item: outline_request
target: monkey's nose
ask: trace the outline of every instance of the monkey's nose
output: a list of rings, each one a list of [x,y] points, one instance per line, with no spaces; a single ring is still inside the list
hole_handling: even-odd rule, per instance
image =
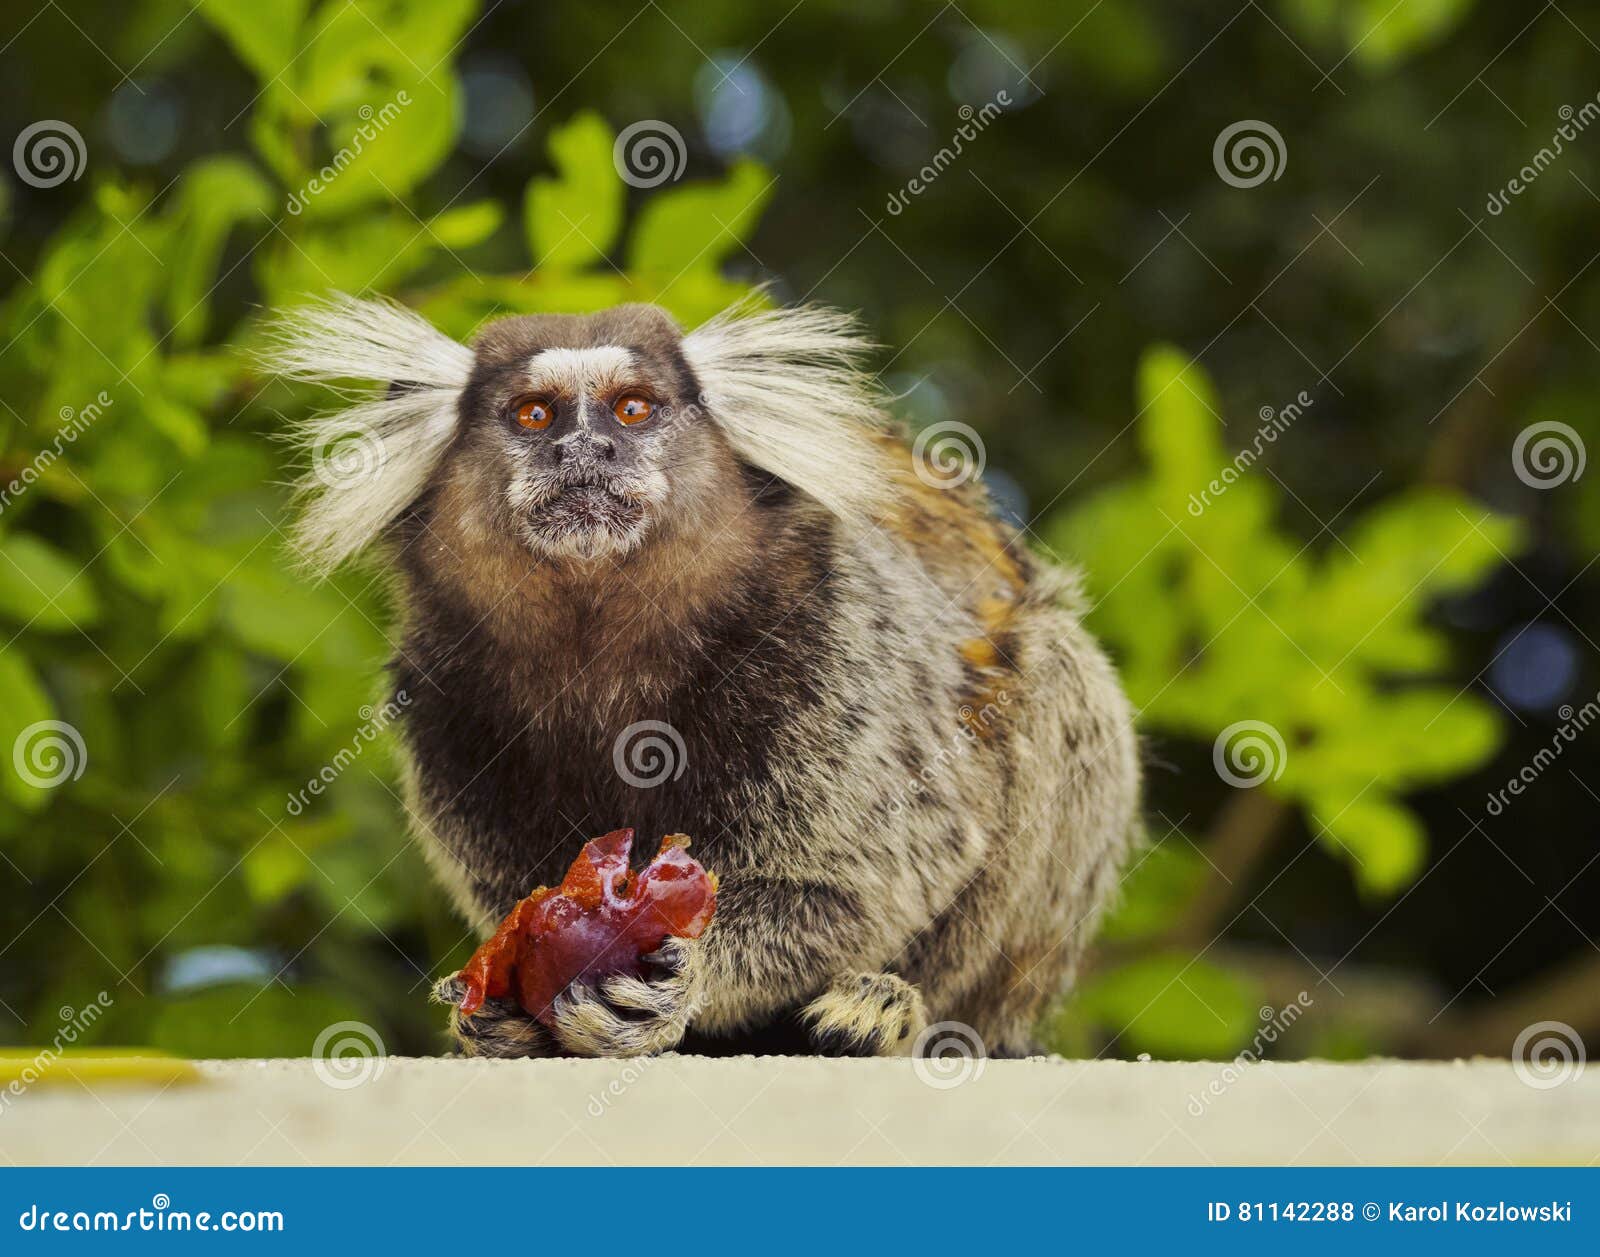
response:
[[[616,442],[611,437],[589,433],[578,433],[565,440],[556,442],[551,448],[554,463],[560,464],[570,455],[574,462],[579,464],[586,463],[613,462],[617,456]]]

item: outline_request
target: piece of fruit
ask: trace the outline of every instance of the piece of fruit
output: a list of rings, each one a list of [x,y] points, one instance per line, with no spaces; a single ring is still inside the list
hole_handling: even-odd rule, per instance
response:
[[[573,981],[595,984],[612,975],[645,973],[644,957],[658,949],[667,937],[696,938],[706,929],[715,909],[716,879],[686,852],[690,840],[684,835],[666,835],[656,857],[635,874],[628,866],[634,830],[622,828],[586,843],[558,888],[539,888],[513,908],[491,938],[479,947],[460,974],[465,990],[458,1008],[470,1017],[488,997],[503,998],[514,994],[524,1011],[550,1025],[554,1000]]]

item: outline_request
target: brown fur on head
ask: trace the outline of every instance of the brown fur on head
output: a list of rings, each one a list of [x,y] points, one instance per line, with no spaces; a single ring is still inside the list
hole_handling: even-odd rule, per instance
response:
[[[751,468],[799,489],[842,518],[875,519],[894,512],[899,491],[885,469],[877,394],[856,363],[865,346],[849,317],[828,310],[737,308],[686,335],[661,309],[634,304],[591,315],[534,315],[503,318],[485,327],[469,350],[398,304],[338,296],[280,318],[266,364],[284,374],[319,380],[371,379],[389,385],[387,393],[306,423],[304,438],[315,454],[353,432],[361,446],[355,476],[316,465],[301,484],[306,501],[296,540],[312,567],[328,570],[378,538],[425,492],[434,491],[454,509],[463,534],[485,541],[512,540],[534,557],[557,565],[628,556],[651,540],[704,524],[726,505],[742,471]]]
[[[698,382],[683,355],[681,333],[668,316],[655,307],[631,305],[589,316],[522,316],[491,323],[474,342],[474,367],[459,400],[459,431],[439,470],[452,498],[483,527],[520,540],[537,558],[590,560],[628,554],[658,531],[694,518],[738,476],[737,461],[700,402]]]

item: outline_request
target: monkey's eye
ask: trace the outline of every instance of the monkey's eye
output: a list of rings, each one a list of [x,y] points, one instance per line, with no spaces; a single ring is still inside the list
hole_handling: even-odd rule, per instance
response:
[[[520,403],[515,412],[516,422],[527,429],[542,430],[550,427],[554,417],[554,406],[545,400],[534,399]]]
[[[618,421],[626,425],[638,424],[649,418],[654,412],[654,406],[645,398],[636,394],[626,394],[617,398],[613,405],[613,412]]]

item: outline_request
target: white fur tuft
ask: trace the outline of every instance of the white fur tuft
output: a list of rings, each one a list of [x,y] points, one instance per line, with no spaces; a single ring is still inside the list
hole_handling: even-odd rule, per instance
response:
[[[806,493],[843,518],[871,522],[891,510],[897,492],[880,436],[885,425],[881,394],[859,361],[871,347],[853,316],[823,307],[800,307],[755,311],[745,304],[731,308],[686,336],[683,349],[704,390],[707,407],[742,457]]]
[[[278,373],[309,380],[339,380],[406,381],[430,387],[460,389],[466,383],[474,362],[472,350],[441,333],[421,315],[388,299],[361,299],[339,293],[284,313],[270,326],[263,363]]]
[[[456,427],[458,398],[475,361],[472,351],[437,330],[421,316],[391,301],[360,299],[340,294],[285,314],[272,325],[261,361],[267,369],[301,380],[404,382],[409,390],[391,397],[381,394],[297,424],[294,439],[311,455],[311,466],[296,486],[303,510],[295,527],[295,543],[309,568],[324,574],[371,543],[424,489]]]

